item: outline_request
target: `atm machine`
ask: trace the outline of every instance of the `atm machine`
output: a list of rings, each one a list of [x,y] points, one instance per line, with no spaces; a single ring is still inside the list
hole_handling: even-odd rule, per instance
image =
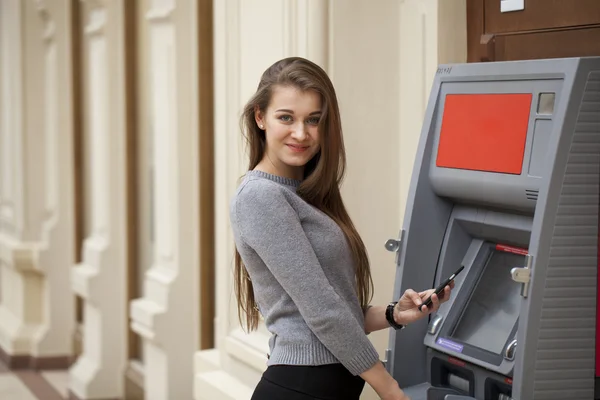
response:
[[[401,330],[391,332],[386,367],[413,400],[591,400],[598,397],[600,333],[598,326],[598,230],[600,163],[600,57],[449,65],[438,67],[427,107],[412,176],[403,225],[399,237],[386,242],[387,249],[396,253],[396,278],[393,296],[395,300],[407,289],[423,290],[436,286],[463,265],[464,269],[456,278],[452,297],[434,314]]]

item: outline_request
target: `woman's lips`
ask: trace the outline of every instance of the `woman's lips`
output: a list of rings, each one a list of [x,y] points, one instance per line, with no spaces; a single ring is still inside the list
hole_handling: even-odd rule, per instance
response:
[[[298,153],[306,151],[309,147],[310,146],[304,146],[288,144],[286,145],[294,152],[298,152]]]

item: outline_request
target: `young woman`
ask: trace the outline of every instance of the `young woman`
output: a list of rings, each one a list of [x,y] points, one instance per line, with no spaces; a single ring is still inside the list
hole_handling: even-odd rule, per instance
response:
[[[257,90],[244,109],[242,125],[250,150],[249,169],[231,202],[230,215],[236,245],[235,287],[241,319],[249,330],[256,329],[261,313],[271,335],[268,367],[254,392],[253,400],[358,399],[366,380],[383,400],[409,400],[385,368],[366,334],[392,326],[396,329],[426,316],[437,309],[441,301],[434,294],[432,308],[417,308],[433,291],[416,292],[408,289],[396,304],[388,306],[369,306],[372,292],[372,283],[366,249],[344,206],[339,187],[345,167],[345,156],[340,115],[334,87],[325,72],[317,65],[305,59],[293,57],[278,61],[264,72]],[[450,295],[452,284],[439,296],[446,301]]]

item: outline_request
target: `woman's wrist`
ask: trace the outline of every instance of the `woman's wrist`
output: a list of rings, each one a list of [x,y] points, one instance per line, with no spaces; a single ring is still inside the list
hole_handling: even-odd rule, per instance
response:
[[[403,325],[407,325],[406,320],[405,322],[401,316],[401,312],[398,309],[398,304],[396,304],[394,308],[393,315],[394,321],[398,324]]]

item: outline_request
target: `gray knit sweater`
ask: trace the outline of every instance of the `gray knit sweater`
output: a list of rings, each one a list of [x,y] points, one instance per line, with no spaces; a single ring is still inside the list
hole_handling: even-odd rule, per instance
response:
[[[282,364],[297,365],[318,365],[341,363],[354,375],[360,374],[379,362],[378,354],[364,331],[364,315],[356,295],[354,265],[350,249],[342,231],[336,223],[322,212],[307,203],[296,194],[296,189],[301,182],[257,171],[248,171],[230,204],[230,215],[236,246],[252,280],[256,301],[268,329],[272,334],[269,342],[270,354],[268,365]]]

